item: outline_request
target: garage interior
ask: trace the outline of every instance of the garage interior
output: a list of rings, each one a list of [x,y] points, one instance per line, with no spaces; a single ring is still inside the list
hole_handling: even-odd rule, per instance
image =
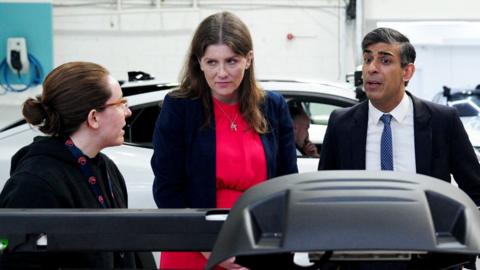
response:
[[[29,97],[33,97],[41,93],[41,82],[46,74],[57,66],[70,61],[89,61],[104,65],[119,81],[128,81],[128,71],[141,71],[147,73],[160,83],[177,83],[193,33],[200,21],[213,13],[226,10],[235,13],[247,24],[253,37],[256,74],[259,79],[266,79],[342,83],[354,84],[354,73],[361,69],[362,62],[361,41],[364,35],[376,27],[388,27],[396,29],[405,34],[416,48],[417,55],[415,75],[406,89],[424,100],[432,100],[447,87],[456,90],[472,90],[480,86],[478,71],[480,56],[480,2],[476,0],[402,0],[171,0],[0,0],[0,61],[6,61],[0,68],[0,129],[20,119],[22,103]],[[29,69],[20,75],[8,67],[11,57],[10,38],[25,45],[22,57],[30,62]],[[144,111],[149,119],[155,119],[159,107],[153,111]],[[143,138],[144,133],[132,134],[148,145],[150,137]],[[480,122],[476,121],[473,125],[480,130]]]
[[[106,1],[72,0],[34,1],[1,1],[0,2],[0,20],[2,27],[0,34],[0,59],[6,59],[8,37],[25,37],[28,52],[39,59],[45,73],[64,62],[76,60],[83,60],[97,62],[105,66],[119,80],[127,79],[127,71],[140,70],[146,72],[163,82],[176,82],[192,33],[199,22],[208,15],[221,10],[233,11],[244,20],[250,29],[253,37],[257,76],[261,78],[279,78],[284,79],[345,81],[348,74],[352,74],[361,63],[360,41],[364,34],[378,26],[388,26],[399,30],[408,36],[417,50],[416,74],[407,89],[419,97],[429,100],[445,86],[456,88],[470,89],[479,84],[476,74],[477,65],[480,61],[480,27],[478,11],[480,3],[474,0],[441,1],[323,0],[281,0],[259,1],[242,0],[228,1],[194,0],[128,0]],[[21,93],[4,92],[0,97],[1,114],[0,122],[5,123],[19,117],[19,106],[27,96],[36,95],[41,91],[39,87],[32,87]]]

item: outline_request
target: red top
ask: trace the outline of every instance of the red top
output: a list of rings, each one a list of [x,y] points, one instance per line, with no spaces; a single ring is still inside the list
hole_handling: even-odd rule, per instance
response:
[[[266,160],[263,146],[259,134],[253,130],[249,128],[239,111],[239,104],[230,105],[213,98],[214,108],[216,139],[216,190],[217,208],[231,208],[244,191],[254,185],[264,181],[267,177]],[[232,128],[232,123],[236,126],[236,130]]]
[[[231,208],[244,191],[254,185],[266,180],[267,176],[267,165],[263,145],[260,137],[258,133],[250,129],[240,113],[238,104],[230,105],[213,98],[215,123],[216,141],[216,208]],[[199,252],[161,252],[160,269],[204,269],[208,260]],[[224,269],[217,266],[216,269]]]

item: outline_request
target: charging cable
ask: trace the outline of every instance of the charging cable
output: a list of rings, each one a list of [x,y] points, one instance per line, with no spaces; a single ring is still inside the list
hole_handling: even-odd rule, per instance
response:
[[[7,92],[21,92],[25,91],[31,87],[38,85],[42,82],[43,74],[43,68],[37,58],[35,58],[32,54],[28,53],[28,60],[30,63],[30,80],[26,83],[22,83],[26,86],[22,88],[14,88],[11,84],[9,78],[9,67],[5,58],[0,64],[0,77],[4,76],[3,77],[4,83],[0,83],[0,85],[4,90],[4,94]],[[21,68],[21,63],[20,66],[15,68],[20,71]],[[21,78],[19,72],[18,73],[18,77]]]

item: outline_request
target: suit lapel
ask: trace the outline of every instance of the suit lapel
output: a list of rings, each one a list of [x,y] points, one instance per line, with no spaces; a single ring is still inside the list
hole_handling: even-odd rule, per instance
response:
[[[351,137],[350,151],[350,155],[352,158],[352,163],[350,167],[357,170],[365,170],[366,166],[365,158],[366,156],[366,139],[367,135],[368,113],[368,100],[358,105],[358,110],[353,115],[353,120],[351,123],[352,127],[348,130],[352,131],[352,133],[347,135]]]
[[[414,121],[415,153],[416,171],[421,174],[430,175],[431,173],[432,151],[432,131],[430,123],[431,114],[422,101],[416,98],[408,92],[406,93],[412,98],[414,110]]]

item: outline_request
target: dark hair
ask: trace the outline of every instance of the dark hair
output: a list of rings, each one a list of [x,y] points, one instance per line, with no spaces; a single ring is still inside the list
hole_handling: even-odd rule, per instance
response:
[[[38,127],[43,133],[51,135],[69,135],[76,131],[87,118],[89,112],[93,109],[101,107],[111,96],[111,91],[109,90],[106,77],[110,74],[105,68],[97,64],[88,62],[70,62],[59,66],[48,74],[43,84],[43,91],[41,97],[27,99],[24,103],[22,112],[27,122]]]
[[[297,120],[295,119],[297,118],[304,115],[308,117],[302,106],[301,102],[300,102],[296,100],[291,100],[287,102],[290,115],[293,121]]]
[[[367,48],[371,45],[379,43],[384,43],[391,44],[396,43],[400,44],[400,49],[401,65],[402,69],[410,63],[415,63],[416,53],[415,49],[410,42],[408,38],[401,33],[393,29],[389,28],[377,28],[367,34],[364,38],[362,42],[362,51],[365,52]]]
[[[253,45],[250,33],[246,25],[235,15],[229,12],[221,12],[209,16],[202,21],[196,30],[191,43],[187,58],[180,76],[180,88],[172,93],[173,96],[187,98],[201,98],[204,107],[205,121],[205,125],[209,125],[212,107],[212,98],[210,89],[201,69],[199,61],[203,56],[206,50],[209,45],[222,44],[226,45],[232,49],[236,54],[246,57],[253,49]],[[265,133],[267,129],[266,121],[260,109],[260,105],[264,98],[264,92],[257,86],[254,71],[253,58],[250,67],[246,70],[243,78],[238,90],[239,92],[240,111],[251,128],[260,133]]]

